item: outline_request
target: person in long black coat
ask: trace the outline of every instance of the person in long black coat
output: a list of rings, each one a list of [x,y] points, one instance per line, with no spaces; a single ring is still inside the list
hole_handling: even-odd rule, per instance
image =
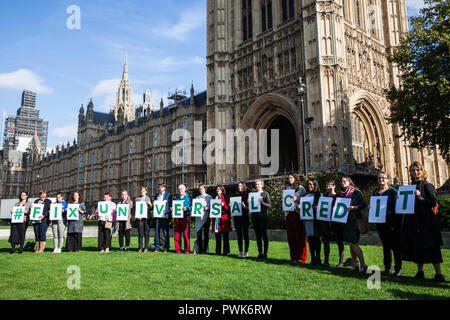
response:
[[[436,272],[434,280],[440,282],[446,280],[441,272],[440,265],[443,261],[440,247],[443,243],[438,219],[433,209],[437,204],[435,188],[431,183],[427,182],[427,174],[422,164],[414,160],[409,169],[412,181],[416,185],[415,198],[416,196],[414,215],[404,215],[401,238],[403,260],[406,261],[416,262],[418,271],[414,278],[419,279],[424,279],[423,263],[432,263]]]

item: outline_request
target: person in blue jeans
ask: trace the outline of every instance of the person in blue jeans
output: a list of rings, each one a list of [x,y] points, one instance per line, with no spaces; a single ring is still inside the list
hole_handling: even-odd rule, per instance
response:
[[[166,192],[166,187],[165,183],[160,183],[158,186],[159,193],[154,196],[155,201],[167,201],[166,204],[164,214],[164,218],[155,218],[155,248],[154,252],[160,252],[161,248],[160,230],[162,230],[164,238],[164,247],[163,251],[167,253],[170,247],[169,234],[170,210],[172,203],[172,195],[168,192]]]
[[[46,243],[46,233],[48,228],[49,222],[49,216],[50,206],[52,202],[51,200],[47,198],[47,193],[44,189],[39,192],[39,198],[34,201],[35,204],[42,204],[44,205],[42,213],[39,217],[41,220],[37,221],[33,221],[33,225],[35,236],[35,242],[36,240],[35,249],[35,253],[43,253],[45,249]]]

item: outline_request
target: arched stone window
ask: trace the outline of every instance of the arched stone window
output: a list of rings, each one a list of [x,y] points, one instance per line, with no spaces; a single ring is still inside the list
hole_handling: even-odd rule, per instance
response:
[[[272,1],[270,0],[262,0],[260,5],[261,11],[261,31],[263,32],[267,30],[272,28],[273,24],[272,17]]]
[[[352,141],[353,155],[356,162],[359,163],[366,162],[368,153],[368,140],[366,131],[363,123],[361,119],[356,115],[352,115]]]
[[[252,38],[252,0],[242,0],[242,23],[243,41],[245,41]]]
[[[355,21],[358,27],[362,27],[362,20],[361,7],[360,2],[361,1],[357,0],[355,2]]]

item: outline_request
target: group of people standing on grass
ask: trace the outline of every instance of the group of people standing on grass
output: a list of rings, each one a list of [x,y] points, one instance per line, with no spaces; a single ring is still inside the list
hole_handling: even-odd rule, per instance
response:
[[[412,183],[416,185],[415,195],[416,199],[414,215],[395,214],[395,209],[398,198],[397,190],[391,186],[388,174],[379,171],[377,178],[378,186],[373,192],[373,196],[384,196],[388,198],[387,202],[386,223],[377,223],[377,228],[383,247],[384,272],[398,277],[401,275],[402,261],[409,261],[417,264],[417,272],[414,278],[419,279],[424,279],[423,264],[432,263],[436,272],[433,280],[440,281],[445,281],[440,269],[440,265],[443,261],[440,247],[443,243],[438,219],[436,215],[437,203],[435,188],[431,183],[427,182],[427,175],[422,163],[415,161],[409,166]],[[316,265],[321,264],[321,240],[324,248],[324,259],[323,266],[329,267],[330,241],[335,241],[338,249],[339,262],[337,268],[345,267],[344,256],[344,242],[348,243],[350,247],[352,269],[364,272],[368,269],[362,251],[358,244],[360,237],[358,221],[362,219],[361,211],[367,207],[361,191],[357,189],[350,177],[344,175],[340,182],[340,190],[336,191],[336,183],[332,180],[327,181],[324,196],[333,198],[333,204],[337,197],[351,199],[351,204],[348,208],[349,214],[346,224],[313,220],[301,220],[298,212],[286,212],[286,227],[291,260],[303,263],[307,261],[307,244],[308,242],[311,258],[311,264]],[[295,190],[294,201],[299,202],[300,198],[308,195],[314,197],[313,208],[316,212],[319,199],[322,195],[317,182],[313,179],[307,179],[306,188],[300,185],[300,176],[292,173],[289,177],[290,188]],[[392,254],[394,258],[394,270],[392,274]]]
[[[301,184],[300,174],[290,174],[288,178],[289,189],[295,190],[296,211],[285,212],[285,221],[291,261],[304,263],[308,261],[308,244],[311,264],[329,267],[330,241],[336,241],[339,260],[337,267],[342,268],[348,263],[356,270],[363,272],[367,270],[363,252],[359,246],[360,234],[358,224],[362,217],[362,211],[367,205],[360,190],[355,186],[351,178],[347,176],[341,178],[339,192],[334,180],[326,181],[326,190],[322,195],[318,182],[310,177],[303,188]],[[398,198],[397,191],[389,182],[389,176],[383,172],[378,173],[378,188],[372,192],[374,196],[388,196],[386,222],[377,224],[377,229],[383,245],[385,273],[391,274],[392,254],[394,255],[394,276],[401,276],[402,261],[416,262],[418,270],[415,278],[424,278],[423,265],[431,262],[436,270],[435,281],[445,281],[440,269],[442,261],[440,246],[443,244],[438,219],[436,215],[437,200],[434,186],[427,181],[427,175],[423,166],[418,162],[413,162],[409,168],[412,181],[416,186],[415,196],[416,200],[414,215],[395,214],[395,205]],[[183,218],[174,218],[174,241],[176,253],[190,254],[190,213],[192,209],[193,199],[186,191],[186,186],[181,183],[178,187],[178,194],[175,198],[167,191],[165,183],[159,183],[157,194],[150,198],[146,187],[141,188],[140,196],[134,201],[145,202],[150,210],[154,207],[154,201],[166,201],[162,218],[155,218],[155,237],[154,252],[168,252],[170,247],[169,238],[169,223],[173,209],[172,204],[173,199],[183,201]],[[199,195],[195,198],[204,200],[204,213],[202,217],[195,217],[195,227],[197,235],[197,247],[194,251],[199,254],[209,253],[209,239],[210,231],[214,232],[216,243],[215,254],[226,255],[230,253],[229,234],[232,230],[230,207],[230,200],[223,185],[217,186],[215,197],[208,194],[206,185],[199,185]],[[128,251],[130,246],[130,234],[133,203],[127,191],[122,191],[119,204],[129,204],[127,221],[117,221],[116,205],[112,200],[111,193],[105,193],[103,200],[109,203],[112,209],[106,214],[98,215],[98,244],[101,253],[108,253],[111,248],[111,237],[114,231],[118,229],[120,251]],[[57,202],[63,205],[63,220],[51,221],[54,240],[54,253],[60,253],[64,243],[64,235],[67,228],[67,251],[79,251],[82,247],[83,217],[88,213],[79,193],[73,192],[69,203],[79,204],[79,221],[66,220],[67,204],[62,193],[57,194]],[[316,220],[301,220],[299,213],[301,198],[307,196],[314,197],[313,208],[315,212],[321,195],[334,198],[333,205],[337,197],[351,199],[347,223],[328,222]],[[28,224],[33,224],[36,239],[35,252],[42,253],[46,245],[46,232],[50,222],[49,213],[51,203],[45,191],[41,191],[38,198],[34,203],[44,204],[40,222],[26,220],[22,223],[12,223],[10,241],[12,246],[11,253],[15,252],[16,245],[20,245],[19,254],[23,251],[25,232]],[[261,211],[250,213],[256,237],[259,259],[267,259],[269,244],[267,232],[268,218],[268,210],[271,206],[270,196],[265,190],[262,178],[255,181],[256,192],[260,193]],[[240,182],[234,196],[241,197],[242,216],[233,216],[240,258],[248,258],[250,217],[249,210],[249,194],[245,182]],[[148,252],[149,245],[150,213],[148,218],[138,218],[138,236],[139,252]],[[221,199],[221,218],[210,218],[209,212],[211,199]],[[28,193],[22,192],[15,207],[24,207],[25,215],[29,215],[32,205],[28,200]],[[351,258],[349,262],[344,262],[344,243],[349,243]],[[324,248],[323,264],[321,258],[321,244]],[[164,238],[163,246],[160,235],[161,230]]]

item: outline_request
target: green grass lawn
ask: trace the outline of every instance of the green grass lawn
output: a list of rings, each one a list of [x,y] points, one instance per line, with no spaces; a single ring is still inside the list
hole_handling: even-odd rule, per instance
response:
[[[47,251],[43,254],[26,253],[9,255],[9,243],[5,240],[0,241],[0,299],[85,299],[89,300],[102,299],[216,299],[223,300],[250,299],[254,300],[277,299],[450,299],[449,283],[435,283],[430,280],[435,275],[431,265],[425,265],[425,275],[428,280],[416,281],[410,278],[417,272],[414,264],[405,261],[402,272],[405,277],[398,279],[381,275],[381,290],[369,290],[366,283],[369,275],[352,271],[348,268],[343,269],[315,267],[308,264],[302,265],[289,262],[289,250],[287,242],[270,242],[269,259],[265,261],[253,258],[241,259],[237,257],[238,251],[236,241],[231,241],[231,255],[226,256],[161,253],[137,253],[137,237],[132,237],[133,250],[128,252],[118,252],[118,238],[113,238],[113,252],[106,254],[100,254],[97,249],[97,238],[83,238],[84,252],[52,254],[52,240],[48,241]],[[362,246],[367,265],[378,265],[382,269],[382,248],[375,246]],[[81,269],[81,290],[71,290],[67,288],[67,268],[73,264]],[[444,263],[442,267],[444,276],[450,279],[450,250],[442,249]],[[330,261],[333,267],[337,264],[337,246],[332,244]],[[257,254],[256,242],[251,241],[249,255],[253,257]],[[210,247],[215,248],[215,241],[210,241]],[[346,246],[346,258],[349,257],[349,250]],[[170,245],[173,249],[173,238]]]

